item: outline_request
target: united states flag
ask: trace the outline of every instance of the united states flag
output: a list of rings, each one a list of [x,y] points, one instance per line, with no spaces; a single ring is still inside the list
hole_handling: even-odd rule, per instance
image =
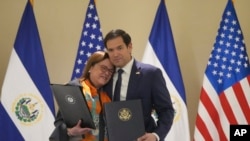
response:
[[[202,140],[215,141],[225,141],[229,140],[229,130],[230,124],[250,124],[250,89],[249,85],[250,79],[250,71],[249,60],[245,46],[243,35],[238,20],[233,4],[231,0],[229,0],[225,9],[215,42],[208,62],[204,77],[203,86],[201,92],[199,105],[198,112],[196,120],[196,125],[194,135],[194,140],[200,141]]]
[[[74,67],[71,79],[77,78],[81,76],[83,69],[86,63],[86,62],[93,52],[100,50],[104,50],[104,46],[102,33],[99,21],[99,19],[94,1],[95,0],[90,0],[86,14],[81,37],[79,44],[79,45],[76,58]]]

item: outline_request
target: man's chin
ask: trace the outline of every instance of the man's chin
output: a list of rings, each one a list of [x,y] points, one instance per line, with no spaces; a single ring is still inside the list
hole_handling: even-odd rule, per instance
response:
[[[122,63],[118,62],[114,63],[113,63],[116,67],[121,68],[123,66]]]

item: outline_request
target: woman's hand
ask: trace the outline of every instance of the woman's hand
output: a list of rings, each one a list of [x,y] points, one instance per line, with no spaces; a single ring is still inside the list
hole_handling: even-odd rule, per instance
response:
[[[157,141],[157,139],[155,135],[151,133],[147,133],[137,139],[137,141]]]
[[[87,133],[91,131],[91,128],[82,128],[81,126],[81,122],[83,121],[79,120],[77,124],[75,124],[77,125],[71,128],[69,128],[67,129],[68,133],[69,136],[73,136],[82,135]]]

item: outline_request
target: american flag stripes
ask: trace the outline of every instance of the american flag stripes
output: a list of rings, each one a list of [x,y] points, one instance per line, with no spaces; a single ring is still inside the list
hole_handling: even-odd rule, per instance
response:
[[[228,2],[224,12],[222,18],[218,32],[207,66],[204,76],[203,85],[201,92],[199,105],[194,135],[194,140],[199,141],[206,140],[210,141],[214,140],[221,141],[225,141],[229,140],[229,130],[230,124],[250,124],[250,89],[249,85],[250,79],[250,72],[249,59],[247,54],[243,36],[237,16],[232,1],[228,0]]]
[[[96,8],[94,0],[90,0],[86,14],[81,37],[78,49],[74,67],[71,79],[77,78],[81,76],[84,66],[85,66],[86,62],[93,52],[100,50],[104,50],[103,38],[101,29],[99,19]]]

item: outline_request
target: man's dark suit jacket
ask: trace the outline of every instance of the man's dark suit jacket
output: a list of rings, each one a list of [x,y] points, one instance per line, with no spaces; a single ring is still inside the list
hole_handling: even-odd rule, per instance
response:
[[[163,141],[165,137],[169,131],[173,123],[174,111],[170,97],[169,93],[166,87],[166,83],[163,77],[161,70],[151,65],[145,64],[134,60],[129,81],[126,100],[139,99],[143,100],[142,101],[143,112],[144,118],[145,127],[146,132],[154,132],[161,138],[159,139]],[[105,86],[105,91],[107,91],[112,100],[112,89],[113,79]],[[151,115],[152,109],[155,109],[158,115],[158,121],[156,126],[155,122]]]

